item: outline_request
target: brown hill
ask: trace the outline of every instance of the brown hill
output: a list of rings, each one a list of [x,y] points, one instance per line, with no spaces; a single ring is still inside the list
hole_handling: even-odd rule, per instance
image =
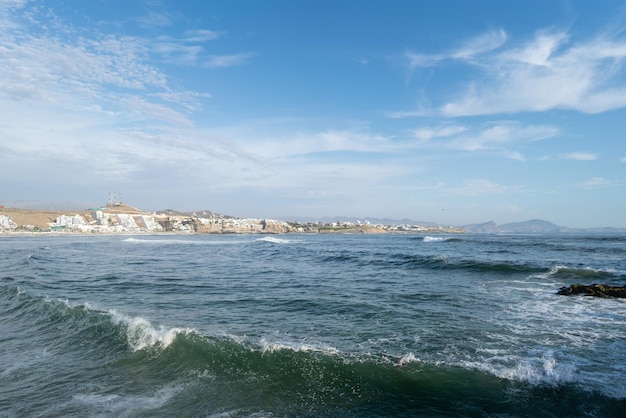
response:
[[[135,215],[147,214],[145,212],[128,205],[118,204],[119,205],[105,206],[100,208],[83,210],[65,210],[51,211],[16,208],[10,208],[0,207],[0,215],[5,215],[11,217],[12,221],[19,226],[31,225],[41,229],[49,228],[51,223],[58,217],[62,215],[68,215],[70,216],[78,214],[83,215],[88,219],[92,219],[90,215],[93,210],[101,210],[105,212],[113,214],[124,213]]]
[[[18,225],[32,225],[38,228],[48,228],[50,222],[54,222],[57,217],[64,214],[69,215],[77,214],[76,212],[56,211],[46,211],[15,208],[0,208],[0,215],[5,215],[11,217],[14,223]]]

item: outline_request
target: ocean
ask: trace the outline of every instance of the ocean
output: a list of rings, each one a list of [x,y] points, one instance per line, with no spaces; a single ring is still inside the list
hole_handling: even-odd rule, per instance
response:
[[[429,417],[452,416],[485,417],[626,417],[626,300],[556,295],[558,288],[576,283],[626,285],[626,237],[615,235],[361,235],[309,234],[277,235],[129,235],[0,236],[0,417]]]

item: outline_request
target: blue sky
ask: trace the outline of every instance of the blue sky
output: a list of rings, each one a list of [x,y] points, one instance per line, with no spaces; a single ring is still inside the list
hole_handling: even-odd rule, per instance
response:
[[[102,205],[111,191],[122,192],[126,203],[144,209],[210,210],[235,216],[278,218],[341,216],[406,218],[456,225],[494,220],[498,223],[540,218],[571,227],[626,226],[626,5],[621,1],[388,1],[237,1],[79,0],[57,1],[0,0],[0,204],[7,206]]]

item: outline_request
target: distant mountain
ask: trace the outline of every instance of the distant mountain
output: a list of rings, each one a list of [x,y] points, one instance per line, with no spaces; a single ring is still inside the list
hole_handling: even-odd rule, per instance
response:
[[[572,228],[563,226],[559,226],[553,223],[539,219],[535,219],[526,221],[510,223],[498,225],[493,221],[477,224],[465,225],[461,227],[471,233],[626,233],[626,228],[620,228],[607,227],[599,228]]]
[[[527,221],[510,223],[504,224],[499,226],[500,232],[511,233],[547,233],[564,232],[566,229],[548,221],[537,219]]]
[[[493,221],[483,223],[479,224],[475,224],[465,225],[461,227],[469,232],[476,233],[496,233],[500,232],[497,224]]]
[[[528,221],[508,223],[502,225],[498,225],[493,221],[480,224],[474,224],[462,226],[469,232],[478,233],[548,233],[569,232],[573,231],[570,228],[562,227],[547,221],[538,219],[528,220]]]

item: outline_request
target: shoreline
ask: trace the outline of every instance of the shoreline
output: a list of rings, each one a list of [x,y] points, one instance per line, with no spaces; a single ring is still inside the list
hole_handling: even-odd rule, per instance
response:
[[[391,225],[363,223],[354,223],[290,222],[268,219],[235,218],[208,212],[181,213],[170,210],[149,213],[130,206],[120,204],[78,211],[42,211],[14,208],[0,208],[0,235],[28,234],[83,235],[131,235],[172,233],[177,234],[282,234],[299,233],[344,234],[350,233],[359,234],[408,233],[453,234],[467,233],[465,229],[449,226]]]

